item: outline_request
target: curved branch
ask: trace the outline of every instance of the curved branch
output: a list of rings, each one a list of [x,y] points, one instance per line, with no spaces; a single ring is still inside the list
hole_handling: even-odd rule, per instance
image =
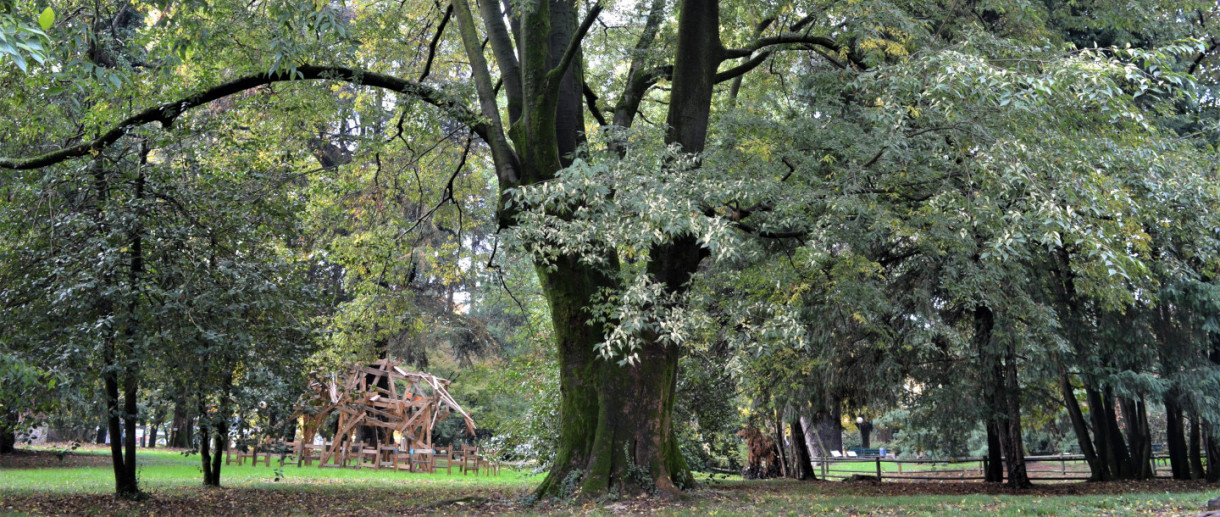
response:
[[[727,49],[723,52],[724,59],[729,59],[747,57],[759,50],[772,46],[788,44],[811,44],[821,46],[836,52],[840,52],[841,46],[834,40],[827,37],[793,33],[784,33],[778,35],[759,39],[747,48]]]
[[[469,127],[484,140],[489,139],[489,127],[471,110],[434,87],[384,74],[345,67],[303,65],[294,70],[242,77],[207,89],[176,101],[148,108],[125,119],[92,140],[30,158],[0,158],[0,169],[33,169],[60,163],[69,159],[101,151],[135,128],[157,121],[167,128],[187,110],[245,91],[268,84],[298,80],[332,80],[386,89],[421,100],[442,110],[450,116]]]

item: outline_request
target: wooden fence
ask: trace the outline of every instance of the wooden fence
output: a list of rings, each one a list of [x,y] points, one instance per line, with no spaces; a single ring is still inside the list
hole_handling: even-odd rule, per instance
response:
[[[983,481],[986,459],[975,457],[946,459],[919,459],[831,457],[827,458],[816,458],[814,462],[822,479],[839,480],[855,475],[875,476],[881,480],[904,481]],[[1029,456],[1025,458],[1029,478],[1034,481],[1083,481],[1089,479],[1090,471],[1083,455]],[[1155,455],[1153,459],[1154,477],[1170,477],[1168,455]],[[883,464],[895,465],[893,469],[883,468]],[[904,465],[910,465],[904,473]]]

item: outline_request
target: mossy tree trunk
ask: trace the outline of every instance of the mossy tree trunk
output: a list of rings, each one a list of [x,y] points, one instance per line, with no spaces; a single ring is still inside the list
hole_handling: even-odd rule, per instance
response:
[[[674,436],[672,418],[680,351],[647,335],[634,363],[622,365],[599,357],[595,349],[606,330],[589,322],[588,309],[599,290],[617,287],[618,265],[611,248],[603,255],[610,260],[600,269],[580,262],[579,257],[565,256],[537,268],[542,287],[551,307],[560,367],[560,436],[553,470],[535,492],[540,496],[566,495],[578,489],[582,496],[593,497],[609,492],[628,493],[645,491],[673,494],[694,484]],[[569,163],[583,141],[583,81],[578,44],[595,19],[588,15],[579,23],[577,6],[565,1],[542,1],[510,9],[512,35],[504,23],[500,2],[481,2],[483,25],[508,103],[509,124],[502,124],[496,94],[468,2],[459,0],[454,3],[459,30],[473,71],[483,117],[490,122],[486,133],[503,190],[550,180]],[[677,57],[673,71],[666,141],[692,153],[702,152],[707,131],[712,92],[721,55],[718,6],[716,0],[684,0],[680,5]],[[705,254],[693,236],[685,236],[652,248],[647,273],[672,294],[682,292]],[[642,73],[629,82],[623,99],[636,99],[657,79]],[[661,20],[662,4],[656,3],[638,47],[649,45]],[[638,107],[629,102],[616,108],[615,123],[629,125]],[[502,209],[501,224],[512,224],[513,214]]]

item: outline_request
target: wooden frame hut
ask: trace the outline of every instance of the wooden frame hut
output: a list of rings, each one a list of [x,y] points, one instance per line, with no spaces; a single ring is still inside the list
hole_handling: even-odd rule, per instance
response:
[[[455,412],[464,418],[467,432],[474,436],[475,423],[446,390],[451,381],[425,373],[405,370],[392,359],[381,359],[369,364],[352,365],[343,378],[334,373],[324,380],[315,379],[311,384],[313,399],[302,405],[293,416],[304,416],[304,438],[298,447],[298,454],[303,454],[306,442],[310,441],[332,413],[339,413],[338,428],[334,438],[323,453],[319,466],[345,466],[354,447],[359,447],[355,440],[356,430],[363,425],[398,432],[403,438],[403,446],[408,449],[432,450],[432,430],[437,423]]]

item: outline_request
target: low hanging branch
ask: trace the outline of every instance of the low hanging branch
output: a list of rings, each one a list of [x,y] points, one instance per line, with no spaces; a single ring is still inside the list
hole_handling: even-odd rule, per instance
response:
[[[293,70],[242,77],[213,87],[176,101],[151,107],[127,118],[92,140],[30,158],[0,158],[0,169],[34,169],[60,163],[70,159],[101,151],[135,128],[157,121],[167,128],[186,111],[235,94],[268,84],[298,80],[332,80],[387,89],[401,94],[419,99],[440,109],[459,122],[468,126],[486,142],[489,138],[489,127],[476,113],[438,89],[421,83],[401,79],[389,75],[345,67],[302,65]]]

